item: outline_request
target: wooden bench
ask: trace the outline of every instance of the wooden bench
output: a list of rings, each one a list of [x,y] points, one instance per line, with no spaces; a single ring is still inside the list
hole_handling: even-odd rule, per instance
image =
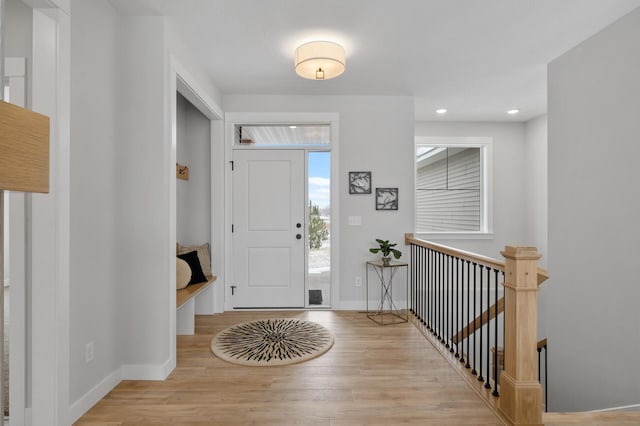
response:
[[[177,290],[176,299],[176,335],[193,335],[195,327],[195,315],[210,315],[214,313],[213,298],[213,284],[217,278],[216,276],[208,276],[208,281],[206,282],[190,285],[181,290]]]

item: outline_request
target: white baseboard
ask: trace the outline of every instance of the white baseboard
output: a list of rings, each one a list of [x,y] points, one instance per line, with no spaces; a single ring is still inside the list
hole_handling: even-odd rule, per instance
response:
[[[338,305],[333,307],[334,310],[345,310],[366,311],[366,305],[365,301],[340,301]],[[406,305],[406,301],[403,300],[399,301],[393,301],[400,310],[405,309]],[[369,305],[369,309],[374,310],[379,303],[379,300],[370,300]]]
[[[75,422],[92,407],[104,397],[123,380],[165,380],[171,372],[175,369],[176,363],[175,359],[170,359],[162,365],[125,365],[110,374],[99,383],[77,400],[70,405],[69,410],[69,418],[71,425]]]
[[[124,365],[121,367],[122,371],[122,380],[165,380],[175,367],[175,360],[169,359],[164,364],[152,365]]]
[[[72,403],[69,409],[70,424],[75,422],[85,413],[99,401],[115,387],[119,384],[122,379],[122,369],[118,369],[106,377],[100,382],[76,401]]]
[[[334,305],[333,308],[335,310],[343,310],[360,311],[364,311],[366,307],[366,305],[364,301],[340,301],[338,305]]]
[[[622,406],[603,409],[590,411],[594,413],[599,412],[613,412],[620,411],[633,412],[640,411],[640,404],[634,404],[632,405]]]

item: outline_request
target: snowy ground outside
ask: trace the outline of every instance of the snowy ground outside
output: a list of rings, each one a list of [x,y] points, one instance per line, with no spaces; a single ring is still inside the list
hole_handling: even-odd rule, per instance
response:
[[[319,249],[310,249],[308,262],[309,268],[309,290],[322,290],[322,305],[331,305],[330,294],[330,243],[327,239]]]

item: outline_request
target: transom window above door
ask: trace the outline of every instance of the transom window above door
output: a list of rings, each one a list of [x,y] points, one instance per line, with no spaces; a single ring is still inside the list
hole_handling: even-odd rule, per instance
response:
[[[328,146],[331,142],[331,138],[330,125],[315,125],[294,124],[290,125],[235,125],[235,143],[241,145],[272,146]]]

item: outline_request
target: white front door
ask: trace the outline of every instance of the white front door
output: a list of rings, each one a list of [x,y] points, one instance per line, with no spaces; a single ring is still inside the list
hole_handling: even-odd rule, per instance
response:
[[[305,155],[303,150],[235,150],[234,155],[233,192],[233,230],[235,291],[232,297],[234,308],[301,308],[305,306],[305,244],[306,240],[305,201]]]

